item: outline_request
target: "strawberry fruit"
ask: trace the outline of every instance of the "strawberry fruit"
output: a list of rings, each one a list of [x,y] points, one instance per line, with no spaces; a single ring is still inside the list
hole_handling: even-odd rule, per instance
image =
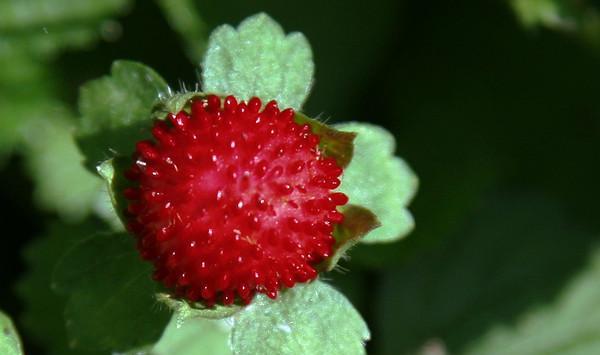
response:
[[[133,166],[125,175],[134,183],[124,193],[128,203],[129,230],[136,235],[139,250],[143,258],[152,262],[155,267],[154,277],[180,296],[194,302],[199,301],[209,306],[218,303],[229,305],[236,301],[248,304],[257,291],[275,299],[282,287],[291,288],[296,283],[309,281],[317,277],[316,265],[331,256],[335,240],[332,234],[336,224],[342,222],[343,216],[336,208],[347,203],[348,199],[343,193],[331,191],[339,186],[342,169],[333,158],[325,156],[319,149],[319,137],[312,132],[309,125],[299,125],[294,120],[295,112],[291,109],[279,110],[274,100],[263,106],[258,98],[239,103],[232,95],[222,100],[216,95],[192,100],[189,110],[167,115],[166,121],[157,121],[152,128],[153,139],[137,143]]]

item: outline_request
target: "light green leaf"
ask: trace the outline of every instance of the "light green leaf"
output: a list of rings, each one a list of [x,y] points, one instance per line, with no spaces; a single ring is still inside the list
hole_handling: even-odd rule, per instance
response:
[[[355,145],[353,159],[345,170],[339,190],[348,195],[352,204],[363,206],[374,212],[382,225],[368,234],[362,241],[366,243],[389,242],[394,241],[408,234],[414,227],[414,221],[407,207],[417,190],[418,180],[410,168],[401,158],[394,156],[395,146],[394,136],[381,127],[364,123],[350,122],[334,125],[335,128],[345,131],[354,132],[358,134],[354,142]]]
[[[364,343],[370,338],[370,333],[364,321],[348,300],[340,293],[330,286],[318,280],[308,284],[300,284],[283,292],[277,300],[272,300],[261,294],[257,295],[252,303],[233,317],[234,321],[231,337],[232,352],[237,355],[254,354],[271,354],[290,355],[303,354],[352,355],[365,353]]]
[[[93,170],[97,164],[115,155],[129,156],[133,152],[135,143],[149,134],[153,105],[161,98],[170,95],[170,89],[164,80],[152,69],[139,63],[128,61],[115,61],[111,68],[111,75],[87,83],[80,89],[79,106],[82,116],[78,132],[78,141],[86,159],[89,168]]]
[[[2,312],[0,312],[0,354],[7,355],[22,355],[23,353],[22,345],[17,332],[10,318]]]
[[[150,263],[144,262],[140,259],[131,236],[123,232],[113,234],[96,234],[75,245],[58,263],[54,272],[53,285],[56,290],[69,296],[65,312],[65,316],[70,347],[77,349],[115,351],[122,351],[154,343],[158,340],[169,319],[169,312],[158,304],[154,296],[158,291],[158,284],[151,279],[152,267]]]
[[[552,304],[534,309],[520,317],[513,325],[496,325],[483,336],[472,343],[464,353],[468,354],[507,355],[531,355],[544,354],[569,355],[600,354],[600,282],[600,249],[596,249],[591,258],[587,269],[570,281],[556,300]]]
[[[264,102],[275,99],[281,108],[291,107],[298,110],[307,98],[313,82],[314,67],[310,45],[301,33],[292,33],[286,36],[280,25],[263,12],[245,19],[236,29],[228,25],[221,26],[213,31],[209,39],[208,47],[202,66],[203,92],[225,95],[230,94],[246,100],[254,96],[261,98]]]

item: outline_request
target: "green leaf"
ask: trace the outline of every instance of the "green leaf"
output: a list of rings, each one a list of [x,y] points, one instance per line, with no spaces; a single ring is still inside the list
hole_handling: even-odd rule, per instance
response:
[[[139,63],[128,61],[115,61],[111,68],[111,75],[97,79],[86,84],[80,89],[79,106],[82,116],[78,131],[78,141],[86,158],[87,165],[92,169],[101,162],[115,155],[129,156],[133,152],[135,143],[148,136],[151,124],[151,115],[153,106],[159,99],[170,95],[170,89],[164,80],[153,70]]]
[[[122,351],[154,343],[158,340],[169,319],[169,313],[158,305],[154,295],[158,292],[158,284],[151,279],[152,266],[140,259],[131,236],[123,233],[114,234],[97,234],[89,237],[69,250],[56,267],[54,274],[54,288],[59,292],[68,293],[69,298],[65,313],[69,343],[73,348],[110,351]]]
[[[308,124],[311,128],[312,132],[318,135],[320,139],[319,146],[326,156],[334,158],[341,167],[345,167],[349,164],[353,157],[354,147],[353,143],[356,136],[356,134],[352,132],[345,132],[338,130],[319,121],[308,117],[301,113],[296,113],[294,117],[295,122],[299,124]]]
[[[0,354],[7,355],[22,355],[23,353],[22,345],[17,332],[10,318],[2,312],[0,310]]]
[[[24,311],[20,318],[23,327],[22,331],[39,347],[43,348],[49,353],[55,355],[63,355],[72,353],[68,350],[63,312],[66,302],[66,297],[61,296],[52,291],[50,286],[53,269],[58,259],[75,243],[101,227],[99,221],[89,219],[75,225],[69,225],[61,223],[55,223],[50,226],[43,237],[35,239],[24,249],[24,259],[27,266],[27,270],[23,277],[19,280],[16,286],[16,292],[23,305]]]
[[[587,354],[596,354],[600,353],[600,299],[600,249],[595,249],[585,270],[571,280],[552,304],[534,308],[521,316],[515,323],[510,325],[497,325],[493,327],[480,338],[474,341],[463,354],[485,354],[489,355],[512,354],[525,355],[548,354],[564,355]]]
[[[254,96],[261,98],[263,101],[276,100],[281,108],[289,107],[298,110],[306,99],[312,86],[314,69],[310,45],[301,33],[292,33],[286,36],[280,25],[263,12],[245,19],[236,29],[228,25],[224,25],[214,30],[210,36],[202,67],[203,92],[225,95],[231,95],[247,100]]]
[[[345,169],[340,190],[348,195],[352,204],[363,206],[374,212],[382,226],[370,232],[362,241],[366,243],[392,242],[408,234],[414,227],[414,222],[410,213],[406,208],[416,192],[419,181],[410,168],[401,158],[394,156],[395,142],[393,135],[381,127],[364,123],[350,122],[333,125],[337,129],[358,133],[355,142],[354,154],[349,166]]]
[[[283,292],[277,300],[272,300],[261,294],[257,295],[253,302],[233,317],[234,321],[231,337],[231,343],[234,354],[279,354],[283,355],[308,354],[340,354],[349,355],[365,353],[364,343],[370,338],[370,333],[365,323],[349,301],[340,293],[330,286],[318,280],[308,284],[300,284]]]
[[[348,205],[343,207],[344,220],[341,224],[337,225],[334,234],[336,242],[333,248],[333,256],[326,260],[320,267],[327,271],[332,270],[351,247],[358,243],[363,237],[380,225],[376,216],[370,211],[364,207],[352,205]]]
[[[200,15],[193,1],[189,0],[157,0],[158,5],[160,6],[169,24],[182,38],[186,48],[187,55],[195,64],[199,64],[205,52],[208,32],[207,27]]]

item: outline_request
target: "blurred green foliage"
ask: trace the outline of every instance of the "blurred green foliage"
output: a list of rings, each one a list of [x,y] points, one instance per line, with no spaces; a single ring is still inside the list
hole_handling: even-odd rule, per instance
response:
[[[327,275],[359,309],[371,327],[370,354],[400,354],[433,352],[518,354],[561,353],[598,353],[600,337],[597,325],[597,247],[600,224],[596,214],[600,174],[600,69],[598,59],[597,1],[530,1],[524,10],[524,1],[422,1],[326,2],[311,0],[296,3],[270,0],[228,3],[211,0],[181,2],[201,15],[202,24],[183,15],[174,1],[5,1],[0,1],[0,150],[4,163],[0,193],[6,230],[22,231],[4,234],[1,258],[16,269],[2,274],[3,290],[10,290],[17,277],[23,276],[15,294],[1,293],[0,307],[12,315],[30,353],[67,354],[61,307],[67,301],[49,292],[50,270],[61,253],[90,226],[95,231],[101,223],[70,225],[55,221],[59,216],[69,222],[86,216],[81,200],[91,192],[81,193],[73,204],[59,192],[95,182],[82,170],[55,179],[45,179],[52,158],[42,158],[44,153],[64,154],[70,162],[77,156],[75,146],[60,138],[60,148],[43,149],[45,137],[26,139],[33,128],[68,138],[77,112],[75,98],[80,85],[107,72],[112,61],[121,58],[143,61],[162,74],[172,86],[195,84],[200,43],[188,42],[186,20],[198,27],[192,35],[205,39],[209,29],[224,23],[235,24],[250,14],[264,10],[290,31],[302,31],[311,44],[316,65],[315,86],[306,105],[306,113],[333,121],[361,120],[381,125],[395,134],[398,152],[418,174],[422,186],[411,208],[417,224],[414,232],[400,242],[383,246],[358,246],[351,251],[352,258],[341,265],[350,272]],[[49,193],[34,204],[30,190],[50,183]],[[535,6],[560,6],[557,18],[568,26],[555,26],[555,18]],[[25,251],[26,268],[16,252],[35,240]]]
[[[68,345],[63,315],[68,298],[53,292],[51,288],[53,271],[58,261],[64,253],[84,238],[103,226],[98,220],[90,220],[73,225],[67,225],[63,223],[54,222],[49,225],[44,236],[40,236],[28,245],[22,253],[28,265],[26,272],[16,286],[16,293],[19,297],[25,310],[21,315],[19,323],[22,327],[30,342],[28,349],[34,346],[45,349],[46,354],[63,355],[71,354]]]

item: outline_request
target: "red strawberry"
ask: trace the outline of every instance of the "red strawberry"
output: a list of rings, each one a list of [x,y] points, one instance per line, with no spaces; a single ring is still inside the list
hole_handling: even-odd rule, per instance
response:
[[[155,264],[155,278],[191,301],[201,301],[210,306],[216,302],[232,304],[236,298],[247,304],[258,291],[274,299],[282,287],[292,288],[296,282],[306,282],[317,277],[316,265],[331,256],[334,239],[332,235],[334,224],[342,222],[343,216],[335,207],[348,203],[345,194],[330,191],[337,188],[342,170],[334,159],[323,156],[318,147],[319,137],[312,133],[309,126],[295,123],[293,109],[279,110],[275,101],[271,101],[261,110],[262,102],[257,98],[239,103],[231,95],[222,102],[218,96],[211,95],[191,102],[191,114],[184,111],[168,115],[168,121],[157,121],[152,130],[155,141],[142,141],[137,144],[134,164],[126,176],[138,183],[125,191],[130,219],[129,228],[137,237],[139,250],[144,258]]]

